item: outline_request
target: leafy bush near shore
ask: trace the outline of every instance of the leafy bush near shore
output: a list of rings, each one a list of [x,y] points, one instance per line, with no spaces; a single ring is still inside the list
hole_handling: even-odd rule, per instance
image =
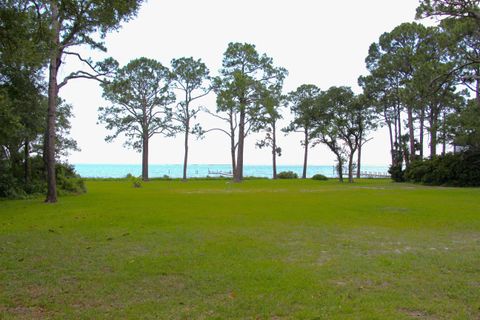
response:
[[[405,180],[411,182],[432,185],[471,186],[480,186],[480,151],[467,151],[467,152],[456,154],[447,154],[443,156],[438,156],[431,159],[420,160],[412,162],[407,168],[404,173]]]
[[[132,183],[132,186],[135,188],[141,188],[142,186],[142,182],[141,178],[137,177],[133,177],[133,175],[130,179]]]
[[[292,171],[285,171],[278,173],[277,176],[278,179],[297,179],[298,177],[298,175]]]
[[[405,182],[405,175],[404,177],[405,172],[402,167],[401,165],[391,165],[389,168],[388,172],[391,176],[391,179],[396,182]]]
[[[85,193],[86,189],[84,181],[75,171],[73,165],[64,163],[62,164],[57,164],[56,168],[57,186],[61,194],[62,193],[74,193],[78,194]]]
[[[0,163],[0,198],[20,198],[26,195],[21,183],[13,174],[10,165],[5,160]]]
[[[0,198],[7,198],[16,199],[28,197],[30,195],[46,193],[47,189],[46,176],[43,159],[39,156],[29,159],[29,170],[28,179],[26,182],[23,166],[18,165],[13,168],[9,161],[0,161]],[[83,180],[75,171],[73,166],[66,163],[57,163],[56,167],[57,189],[59,194],[72,193],[83,193],[87,191]]]
[[[312,176],[312,180],[325,181],[329,180],[328,179],[325,175],[320,174],[316,174]]]

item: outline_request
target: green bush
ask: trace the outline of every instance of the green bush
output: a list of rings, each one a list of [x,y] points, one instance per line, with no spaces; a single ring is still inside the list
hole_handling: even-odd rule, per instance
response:
[[[278,173],[277,176],[278,179],[297,179],[298,177],[298,175],[292,171],[285,171]]]
[[[390,178],[396,182],[404,182],[405,180],[404,171],[402,167],[402,165],[391,165],[388,171],[388,172],[391,176],[392,177]]]
[[[141,188],[142,186],[142,182],[141,178],[137,177],[131,176],[130,181],[131,179],[132,185],[135,188]]]
[[[84,181],[75,171],[73,165],[68,164],[64,163],[58,163],[56,166],[57,185],[59,192],[80,194],[86,192],[86,189]]]
[[[405,177],[406,181],[431,185],[471,186],[480,186],[480,152],[467,151],[467,152],[456,154],[447,154],[443,156],[438,156],[431,159],[419,160],[412,162],[405,171]]]
[[[320,174],[316,174],[312,176],[312,180],[326,181],[329,179],[324,175]]]
[[[26,194],[22,187],[22,183],[17,179],[9,172],[0,170],[0,198],[23,198]]]
[[[31,157],[30,161],[31,171],[31,175],[30,180],[28,184],[25,188],[25,191],[29,194],[42,194],[46,193],[47,189],[47,184],[45,178],[46,176],[44,160],[41,156]]]
[[[406,169],[403,176],[405,180],[410,182],[421,183],[424,181],[424,177],[429,175],[432,170],[432,168],[431,164],[428,160],[422,161],[423,160],[419,160],[411,163],[409,165]]]
[[[0,198],[24,198],[30,195],[46,194],[47,190],[46,176],[44,160],[40,155],[29,159],[29,172],[28,179],[26,182],[23,165],[23,160],[16,168],[12,168],[10,161],[4,160],[0,160]],[[78,194],[86,192],[84,181],[75,171],[73,166],[65,163],[57,163],[56,168],[57,189],[59,194],[66,193],[74,193]]]

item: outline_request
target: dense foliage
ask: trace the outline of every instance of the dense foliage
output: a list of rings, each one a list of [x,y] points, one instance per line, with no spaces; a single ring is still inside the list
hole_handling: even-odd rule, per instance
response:
[[[467,152],[455,154],[449,153],[445,155],[437,156],[431,159],[419,160],[412,162],[406,169],[404,173],[404,178],[406,181],[431,185],[444,185],[468,187],[475,186],[480,186],[480,152],[476,151],[467,151]]]
[[[0,161],[0,198],[24,198],[30,195],[35,195],[44,194],[47,189],[46,174],[45,170],[44,159],[40,156],[36,156],[30,159],[30,172],[29,181],[24,181],[23,172],[19,172],[19,169],[11,165],[10,161]],[[58,189],[60,194],[79,194],[87,192],[84,181],[75,171],[72,165],[65,163],[57,162],[56,167],[56,176],[58,184]]]
[[[329,178],[322,174],[316,174],[312,176],[312,180],[325,181],[329,180],[327,179]]]
[[[277,174],[277,176],[278,179],[297,179],[298,177],[297,173],[296,173],[292,171],[283,171]]]
[[[170,87],[171,79],[169,70],[156,60],[142,57],[131,61],[126,66],[116,69],[112,80],[102,83],[103,97],[113,105],[99,108],[99,121],[105,124],[107,129],[114,132],[105,138],[106,141],[112,141],[120,135],[124,135],[127,139],[125,145],[131,147],[135,150],[142,153],[142,180],[148,180],[148,161],[149,139],[156,134],[171,135],[173,130],[172,121],[172,111],[169,105],[176,99]]]
[[[284,79],[288,73],[286,69],[275,66],[271,57],[257,52],[255,45],[247,43],[229,43],[224,55],[219,77],[214,78],[214,90],[217,95],[217,113],[226,112],[229,116],[230,132],[224,130],[232,140],[232,168],[234,181],[239,182],[243,180],[244,148],[245,138],[252,132],[260,131],[265,126],[266,102],[273,96],[268,93],[281,91]]]

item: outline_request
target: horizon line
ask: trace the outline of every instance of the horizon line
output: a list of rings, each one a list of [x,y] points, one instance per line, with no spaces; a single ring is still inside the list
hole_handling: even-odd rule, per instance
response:
[[[76,165],[136,165],[141,166],[141,163],[87,163],[83,162],[73,163],[73,162],[69,164]],[[231,163],[191,163],[186,166],[195,165],[210,165],[215,166],[213,165],[231,166]],[[164,165],[168,166],[179,165],[183,166],[183,163],[149,163],[149,165]],[[271,164],[263,164],[245,163],[244,166],[274,166]],[[365,163],[361,166],[388,166],[391,164],[371,164]],[[336,164],[319,164],[313,163],[306,166],[333,166]],[[303,167],[303,164],[277,164],[277,166],[299,166]]]

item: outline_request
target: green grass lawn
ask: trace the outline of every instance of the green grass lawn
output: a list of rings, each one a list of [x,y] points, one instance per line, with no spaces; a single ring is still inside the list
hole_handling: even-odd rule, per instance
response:
[[[238,185],[224,181],[152,181],[135,190],[128,181],[87,181],[88,194],[78,196],[64,196],[56,205],[46,205],[39,199],[16,201],[0,201],[0,319],[324,319],[480,319],[480,189],[464,189],[425,187],[381,181],[364,180],[351,185],[334,182],[250,180]]]

